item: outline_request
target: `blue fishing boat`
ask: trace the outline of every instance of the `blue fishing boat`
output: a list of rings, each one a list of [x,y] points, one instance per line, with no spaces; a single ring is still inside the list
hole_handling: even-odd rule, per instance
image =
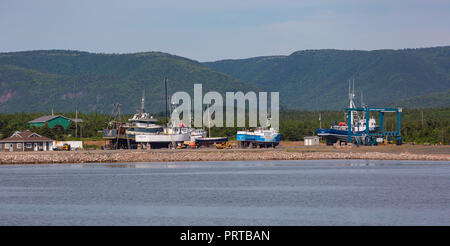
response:
[[[237,131],[236,138],[239,146],[243,148],[250,147],[271,147],[275,148],[279,143],[281,138],[281,134],[275,129],[270,127],[269,121],[266,128],[260,127],[253,131]]]
[[[316,129],[316,134],[321,137],[325,140],[327,145],[332,145],[337,142],[348,142],[349,136],[348,126],[346,122],[339,122],[339,123],[335,121],[330,128],[322,128]],[[368,124],[370,125],[366,126],[366,119],[364,114],[359,114],[355,111],[348,111],[351,115],[350,114],[351,126],[351,130],[352,134],[357,135],[361,135],[365,133],[366,127],[369,127],[369,132],[372,133],[377,132],[380,126],[376,125],[376,120],[373,118],[369,118]],[[354,91],[354,81],[353,84],[353,89],[349,81],[349,109],[356,108],[356,106],[353,100],[355,96]],[[348,116],[344,117],[347,118]],[[364,107],[364,105],[361,106]]]

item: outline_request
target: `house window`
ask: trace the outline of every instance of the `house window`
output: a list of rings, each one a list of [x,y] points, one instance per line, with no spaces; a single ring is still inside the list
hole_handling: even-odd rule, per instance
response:
[[[22,147],[22,143],[17,143],[17,149],[21,149]]]
[[[0,151],[2,148],[3,144],[0,144]]]
[[[26,148],[32,148],[32,143],[26,143]]]
[[[9,144],[7,142],[5,145],[5,149],[9,149]]]

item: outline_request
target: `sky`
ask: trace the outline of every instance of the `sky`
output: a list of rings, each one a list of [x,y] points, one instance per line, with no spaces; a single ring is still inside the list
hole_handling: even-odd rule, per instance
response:
[[[313,49],[331,49],[362,50],[418,48],[450,45],[450,1],[446,0],[313,0],[309,1],[267,0],[195,0],[183,1],[165,0],[161,1],[143,0],[75,0],[71,1],[59,0],[0,0],[0,52],[51,49],[77,50],[100,53],[129,53],[151,51],[159,51],[181,56],[200,61],[213,61],[223,59],[235,59],[271,55],[288,55],[298,50]]]

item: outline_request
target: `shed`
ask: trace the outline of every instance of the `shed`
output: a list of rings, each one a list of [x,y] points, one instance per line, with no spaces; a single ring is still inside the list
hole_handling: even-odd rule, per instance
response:
[[[305,136],[304,139],[304,145],[319,145],[319,137],[317,136]]]
[[[28,122],[30,124],[30,128],[32,126],[41,127],[45,124],[47,123],[50,128],[52,128],[56,125],[60,125],[64,127],[65,130],[69,125],[71,121],[72,120],[68,118],[60,115],[51,115],[49,116],[43,116]]]

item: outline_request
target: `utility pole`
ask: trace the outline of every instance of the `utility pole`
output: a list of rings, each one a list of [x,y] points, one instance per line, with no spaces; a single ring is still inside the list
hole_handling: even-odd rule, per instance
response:
[[[120,112],[120,103],[115,104],[115,107],[117,107],[118,113],[118,124],[116,132],[116,140],[115,149],[118,149],[119,147],[118,143],[119,141],[119,137],[121,126],[122,126]]]
[[[321,125],[322,120],[321,117],[321,113],[319,113],[319,124],[320,124],[319,128],[322,128],[322,123]]]
[[[423,109],[421,112],[421,120],[422,128],[424,128],[424,120]]]
[[[78,110],[76,108],[76,113],[75,124],[76,126],[75,137],[77,137],[77,125],[78,119],[77,114]]]

